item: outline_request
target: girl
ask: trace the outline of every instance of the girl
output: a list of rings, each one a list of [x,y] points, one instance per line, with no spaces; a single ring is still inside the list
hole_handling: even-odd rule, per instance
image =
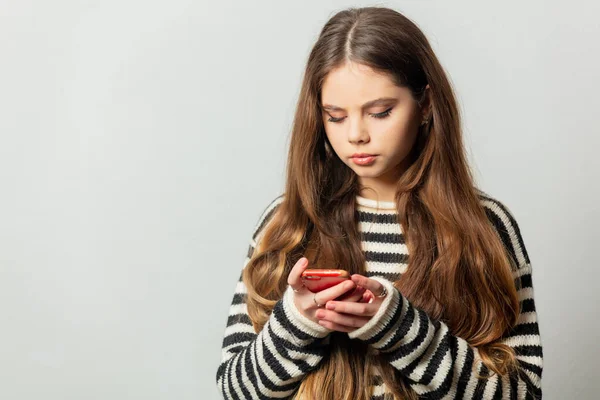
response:
[[[524,399],[541,398],[542,350],[533,293],[531,264],[515,217],[504,204],[476,187],[463,148],[458,106],[448,78],[423,33],[407,17],[386,7],[351,8],[335,14],[325,25],[309,56],[294,121],[287,165],[286,190],[266,207],[254,229],[245,263],[232,302],[222,345],[222,360],[215,377],[220,392],[225,399]],[[338,268],[350,271],[351,280],[314,294],[302,285],[301,273],[308,268]]]

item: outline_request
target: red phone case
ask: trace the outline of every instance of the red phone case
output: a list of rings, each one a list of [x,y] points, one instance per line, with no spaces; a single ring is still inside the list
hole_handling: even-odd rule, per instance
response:
[[[303,272],[301,277],[305,286],[312,292],[315,293],[336,285],[351,278],[347,271],[340,269],[307,269]]]

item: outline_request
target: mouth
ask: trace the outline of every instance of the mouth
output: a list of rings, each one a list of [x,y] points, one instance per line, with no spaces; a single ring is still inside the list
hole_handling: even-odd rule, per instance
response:
[[[377,155],[368,154],[362,153],[355,153],[351,158],[351,159],[355,164],[359,165],[364,166],[372,164],[375,160],[377,156]]]
[[[376,154],[360,153],[356,153],[352,155],[351,158],[362,158],[378,156]]]

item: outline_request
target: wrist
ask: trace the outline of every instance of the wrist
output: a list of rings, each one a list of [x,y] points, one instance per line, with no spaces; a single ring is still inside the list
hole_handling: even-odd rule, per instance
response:
[[[299,329],[303,332],[315,338],[322,338],[329,334],[331,330],[322,326],[302,313],[300,306],[296,304],[296,297],[292,288],[289,285],[283,295],[284,310],[288,319]]]

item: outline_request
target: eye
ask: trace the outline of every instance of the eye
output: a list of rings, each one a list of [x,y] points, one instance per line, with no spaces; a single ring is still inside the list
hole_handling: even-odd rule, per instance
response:
[[[370,114],[373,118],[377,118],[380,119],[388,117],[391,113],[392,108],[394,107],[390,107],[390,108],[383,112],[374,114]],[[342,121],[345,117],[343,118],[337,118],[330,116],[331,117],[327,120],[330,122],[337,123]]]
[[[390,115],[391,111],[393,107],[391,107],[385,111],[381,113],[374,114],[370,114],[375,118],[385,118]]]
[[[331,117],[327,120],[330,122],[334,122],[335,123],[339,122],[343,120],[343,118],[337,118],[330,116]]]

